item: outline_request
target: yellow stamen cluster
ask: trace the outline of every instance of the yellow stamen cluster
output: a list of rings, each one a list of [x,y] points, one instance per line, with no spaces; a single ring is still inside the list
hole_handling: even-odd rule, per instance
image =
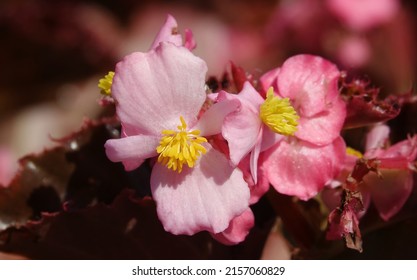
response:
[[[195,163],[200,155],[206,153],[206,148],[200,143],[207,142],[206,138],[199,136],[201,131],[197,130],[187,131],[187,126],[182,116],[180,118],[181,124],[177,127],[179,131],[171,130],[163,130],[161,134],[165,135],[161,138],[159,145],[156,149],[158,154],[158,162],[179,173],[182,172],[183,166],[186,163],[190,168],[194,167]]]
[[[349,155],[354,156],[358,158],[362,158],[363,156],[364,155],[360,152],[350,147],[347,147],[346,150],[346,154]]]
[[[270,129],[276,133],[288,136],[290,135],[294,135],[297,129],[298,121],[299,117],[297,113],[290,103],[289,98],[280,98],[274,95],[272,86],[268,91],[265,102],[260,106],[260,117],[265,125],[267,125]]]
[[[111,88],[113,80],[114,74],[116,74],[112,71],[111,71],[101,79],[99,81],[98,86],[101,90],[100,93],[104,95],[109,96],[111,95]]]

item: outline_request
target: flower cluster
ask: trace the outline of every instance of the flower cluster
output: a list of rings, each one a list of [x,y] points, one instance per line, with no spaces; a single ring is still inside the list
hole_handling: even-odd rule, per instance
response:
[[[191,235],[201,231],[208,231],[218,240],[226,244],[235,244],[242,241],[254,224],[254,217],[250,206],[268,191],[270,184],[280,194],[293,196],[301,200],[310,200],[327,187],[335,188],[354,167],[355,160],[360,157],[379,159],[380,174],[389,174],[390,170],[397,169],[401,170],[402,177],[384,181],[390,186],[381,193],[377,176],[366,178],[366,202],[370,196],[384,219],[388,219],[399,211],[410,193],[414,163],[417,153],[417,142],[415,137],[388,148],[384,145],[388,133],[372,130],[369,135],[366,153],[351,156],[341,135],[346,119],[349,101],[339,88],[342,74],[335,64],[321,57],[303,54],[290,57],[279,67],[266,72],[259,80],[244,78],[240,92],[227,89],[212,93],[206,83],[207,64],[191,52],[197,46],[190,31],[186,29],[184,41],[178,30],[177,23],[170,15],[148,51],[132,53],[119,62],[114,71],[101,80],[99,86],[104,94],[114,99],[117,116],[121,123],[121,138],[108,140],[105,145],[107,157],[114,162],[122,162],[127,171],[138,168],[146,159],[152,159],[153,168],[150,181],[152,196],[156,203],[158,216],[167,232]],[[332,230],[342,237],[346,231],[336,226],[337,230]],[[358,213],[348,212],[357,225]]]

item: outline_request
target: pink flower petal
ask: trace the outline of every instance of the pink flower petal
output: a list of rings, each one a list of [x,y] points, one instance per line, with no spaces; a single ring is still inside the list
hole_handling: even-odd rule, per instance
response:
[[[280,70],[280,68],[275,68],[263,74],[260,79],[260,82],[262,90],[266,93],[270,87],[273,87],[275,89],[277,89],[277,80]]]
[[[126,171],[131,171],[137,168],[142,165],[142,163],[146,160],[142,159],[132,159],[130,160],[126,160],[122,161],[122,163]]]
[[[278,76],[278,88],[279,94],[283,97],[289,97],[292,101],[298,113],[303,117],[311,117],[327,109],[328,104],[338,95],[338,91],[337,84],[340,73],[336,66],[328,61],[318,56],[306,55],[297,55],[286,60],[282,66]]]
[[[371,194],[372,199],[382,219],[386,221],[399,212],[402,208],[412,192],[413,184],[413,172],[406,170],[393,170],[383,169],[379,171],[383,174],[381,179],[376,174],[372,173],[368,174],[364,179],[366,186],[366,188]]]
[[[221,103],[225,100],[238,100],[241,104],[240,109],[228,115],[224,120],[222,131],[223,137],[228,141],[231,161],[236,165],[248,154],[252,151],[256,144],[261,140],[263,124],[259,116],[259,106],[265,101],[253,87],[249,82],[245,82],[242,91],[237,95],[224,92],[219,92],[218,99]]]
[[[252,85],[250,82],[246,81],[243,86],[242,90],[238,95],[234,95],[240,100],[245,103],[246,106],[252,106],[254,111],[259,112],[259,106],[265,101],[264,99],[259,93]]]
[[[263,133],[259,134],[259,138],[256,143],[251,153],[250,154],[250,170],[255,184],[257,184],[258,174],[257,175],[258,169],[258,161],[260,153],[261,147],[261,143],[260,138],[262,134]]]
[[[286,136],[276,133],[269,129],[268,127],[264,126],[264,128],[262,132],[262,140],[261,147],[260,151],[262,152],[265,151],[270,148],[276,144],[280,141],[286,138]]]
[[[143,134],[158,135],[165,129],[175,129],[179,124],[179,117],[183,117],[189,126],[193,126],[196,121],[196,117],[206,99],[204,84],[207,67],[204,61],[194,55],[185,48],[176,46],[170,43],[161,43],[156,49],[147,53],[134,53],[124,58],[116,67],[116,73],[113,81],[112,94],[117,103],[117,113],[122,123],[135,128]]]
[[[253,212],[249,208],[240,215],[234,218],[230,223],[228,228],[222,232],[216,234],[212,234],[212,237],[218,241],[226,245],[234,245],[244,241],[250,230],[255,224]]]
[[[201,135],[208,136],[217,134],[221,133],[224,120],[226,116],[235,111],[240,107],[240,102],[234,98],[229,100],[225,100],[221,102],[213,104],[201,117],[198,122],[193,129],[197,129],[201,131]]]
[[[385,158],[397,158],[395,157],[403,158],[409,161],[410,162],[415,161],[417,156],[417,136],[398,142],[387,149],[382,153],[379,153],[378,157]]]
[[[190,29],[185,29],[184,34],[185,32],[185,41],[184,45],[187,49],[191,50],[195,49],[197,45],[192,32]]]
[[[380,163],[378,168],[387,169],[393,169],[408,170],[413,163],[408,160],[404,157],[388,157],[386,158],[381,156],[376,157]],[[412,165],[410,169],[413,169]]]
[[[337,176],[341,169],[344,161],[345,153],[345,145],[342,139],[338,138],[331,144],[321,147],[316,146],[303,141],[291,141],[293,142],[282,141],[271,149],[265,152],[266,158],[264,163],[266,176],[270,182],[278,192],[288,195],[293,195],[303,200],[307,200],[316,195],[329,181]]]
[[[249,203],[252,205],[259,201],[260,198],[269,190],[270,186],[269,182],[265,174],[264,159],[265,153],[260,153],[258,160],[257,182],[256,183],[251,172],[250,167],[250,156],[246,156],[240,163],[238,166],[240,170],[242,170],[245,180],[248,184],[250,189],[250,199]]]
[[[262,122],[258,115],[246,107],[244,105],[239,112],[232,113],[225,118],[223,126],[222,133],[223,137],[228,141],[230,153],[230,158],[232,162],[236,165],[248,154],[252,151],[257,142],[261,138],[259,137],[262,132]]]
[[[383,124],[378,124],[373,127],[368,133],[366,137],[366,146],[365,150],[367,151],[366,153],[368,157],[374,157],[372,154],[374,150],[384,148],[387,143],[389,139],[390,128],[387,125]]]
[[[346,114],[346,106],[344,102],[338,97],[332,101],[331,109],[323,111],[315,116],[309,117],[303,117],[299,119],[299,122],[295,136],[300,139],[318,145],[325,145],[329,144],[335,140],[340,134],[341,129],[342,129]]]
[[[114,162],[123,162],[127,170],[131,170],[139,166],[143,161],[145,159],[153,157],[157,155],[156,148],[159,144],[160,138],[154,136],[142,135],[135,135],[117,139],[111,139],[106,141],[105,146],[106,154],[109,159]]]
[[[247,184],[243,179],[241,171],[231,167],[224,155],[208,146],[208,150],[206,154],[201,157],[194,168],[185,167],[180,174],[172,171],[160,164],[155,164],[151,177],[151,188],[153,196],[157,204],[157,210],[159,218],[163,224],[165,230],[174,234],[184,234],[191,235],[201,231],[206,230],[212,233],[218,233],[223,231],[228,228],[231,220],[235,217],[240,215],[248,208],[249,194],[249,189]]]
[[[166,21],[160,30],[151,46],[151,50],[156,48],[161,42],[170,42],[177,46],[182,46],[183,43],[181,35],[178,31],[178,25],[175,19],[172,15],[168,14],[167,17]]]

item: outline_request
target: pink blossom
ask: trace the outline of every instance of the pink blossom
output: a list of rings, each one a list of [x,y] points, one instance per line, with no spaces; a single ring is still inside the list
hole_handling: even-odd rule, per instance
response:
[[[314,196],[341,171],[345,156],[345,145],[340,133],[346,114],[346,108],[337,88],[337,84],[340,73],[335,65],[320,57],[308,55],[299,55],[288,59],[280,69],[275,80],[270,77],[263,82],[263,86],[269,86],[267,81],[271,82],[279,96],[289,97],[300,118],[294,137],[289,137],[272,147],[267,154],[264,164],[265,173],[270,182],[278,192],[289,195],[295,195],[301,199],[306,200]]]
[[[206,98],[204,85],[207,67],[204,61],[194,55],[186,48],[177,46],[168,42],[161,42],[158,46],[146,53],[137,52],[127,56],[117,64],[112,87],[112,94],[116,101],[116,109],[123,128],[122,138],[109,140],[105,143],[106,152],[110,160],[123,163],[128,170],[138,167],[145,159],[158,156],[158,162],[154,165],[151,176],[151,188],[153,197],[157,204],[158,215],[166,230],[175,234],[192,234],[204,230],[217,234],[228,228],[231,220],[240,215],[248,208],[249,190],[240,170],[231,166],[225,156],[212,147],[203,136],[209,136],[220,132],[224,116],[236,109],[236,105],[231,102],[212,106],[201,118],[196,119]]]
[[[337,85],[340,76],[340,72],[334,64],[318,56],[306,55],[297,55],[286,60],[280,69],[276,78],[272,85],[279,96],[284,98],[288,97],[300,117],[295,136],[296,138],[321,146],[329,144],[339,137],[342,126],[346,116],[346,111],[345,104],[341,98]]]
[[[327,5],[330,11],[336,15],[340,20],[350,28],[359,31],[363,31],[388,22],[395,16],[399,9],[399,0],[327,0]]]
[[[245,156],[250,155],[250,168],[255,184],[258,178],[258,159],[261,152],[269,150],[262,165],[265,175],[274,187],[281,193],[298,196],[302,199],[308,199],[314,195],[330,180],[340,171],[345,154],[345,146],[340,137],[340,133],[346,114],[345,105],[338,92],[337,83],[340,73],[334,65],[322,58],[309,55],[300,55],[289,58],[280,69],[275,69],[265,74],[260,81],[265,91],[272,86],[274,94],[272,98],[269,92],[266,100],[247,82],[241,92],[237,95],[220,92],[217,97],[218,101],[227,100],[238,100],[241,105],[239,109],[226,117],[221,133],[228,142],[230,150],[230,158],[234,164],[238,164]],[[276,129],[262,117],[262,107],[269,99],[276,98],[280,100],[287,99],[291,107],[297,114],[296,130],[288,133],[287,128],[281,129]],[[282,120],[278,118],[273,121],[281,121],[286,125],[290,123],[289,119]]]
[[[340,176],[341,181],[345,180],[349,173],[354,169],[356,160],[361,157],[368,159],[375,159],[379,162],[378,167],[378,173],[370,173],[365,176],[360,190],[362,191],[364,210],[368,209],[372,201],[379,213],[380,217],[384,220],[388,220],[400,211],[411,194],[413,186],[413,174],[416,170],[415,163],[417,156],[417,136],[411,137],[406,140],[401,141],[392,146],[389,146],[389,136],[390,130],[388,125],[380,124],[373,127],[367,134],[366,140],[365,155],[355,152],[347,155],[345,161],[344,169]],[[341,189],[327,189],[322,197],[329,209],[333,209],[340,204],[341,196]],[[358,214],[359,219],[367,212],[363,211]]]
[[[367,150],[363,157],[370,158],[377,158],[380,162],[378,170],[381,176],[372,173],[364,178],[365,186],[364,185],[365,192],[369,194],[382,219],[388,220],[400,211],[411,194],[413,186],[413,174],[416,170],[415,161],[417,157],[417,136],[412,137],[397,143],[393,146],[387,147],[389,131],[389,127],[385,125],[378,125],[369,132],[367,139]]]

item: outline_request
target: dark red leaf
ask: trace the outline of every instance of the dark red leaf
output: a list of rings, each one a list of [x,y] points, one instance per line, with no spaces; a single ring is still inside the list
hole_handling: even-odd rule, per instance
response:
[[[32,259],[228,259],[243,258],[252,259],[259,258],[269,228],[262,230],[253,230],[245,243],[235,246],[225,246],[212,239],[208,233],[204,232],[191,236],[176,236],[166,232],[159,221],[153,201],[148,198],[133,198],[135,192],[131,190],[124,190],[111,205],[99,204],[88,208],[51,214],[44,214],[42,219],[37,222],[30,222],[21,228],[12,227],[0,233],[0,251],[25,256]]]
[[[351,128],[360,127],[389,120],[395,118],[400,112],[400,106],[398,98],[394,96],[384,99],[379,99],[379,89],[371,87],[368,81],[358,79],[348,82],[346,79],[346,75],[342,75],[341,82],[341,92],[347,104],[347,116],[344,125],[345,128]]]

